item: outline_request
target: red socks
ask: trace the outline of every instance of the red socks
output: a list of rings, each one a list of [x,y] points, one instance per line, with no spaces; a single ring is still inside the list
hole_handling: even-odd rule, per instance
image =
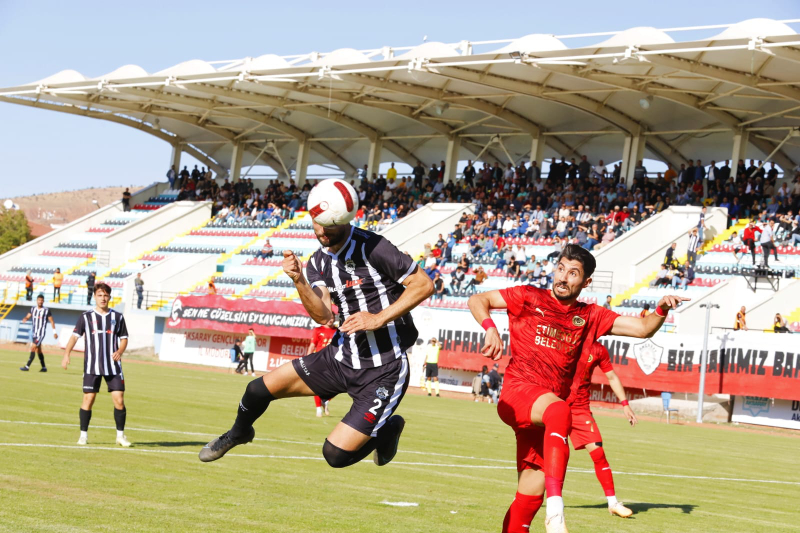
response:
[[[596,475],[603,489],[606,496],[614,496],[615,494],[612,471],[611,470],[602,447],[598,447],[589,453],[594,463]]]
[[[314,396],[314,398],[315,406],[318,408],[322,407],[322,402],[320,397],[318,396]]]
[[[567,437],[571,428],[572,419],[570,407],[564,401],[558,401],[549,405],[545,410],[542,418],[545,428],[545,432],[543,444],[544,458],[545,489],[548,497],[562,496],[562,489],[569,458],[569,446],[567,442]]]
[[[533,495],[525,495],[517,492],[513,501],[504,519],[502,533],[529,533],[530,529],[530,525],[535,515],[540,508],[543,502],[543,495],[531,496]]]

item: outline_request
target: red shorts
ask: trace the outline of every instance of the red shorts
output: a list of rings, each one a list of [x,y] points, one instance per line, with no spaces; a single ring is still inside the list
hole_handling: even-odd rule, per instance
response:
[[[553,392],[548,389],[534,384],[506,379],[498,404],[497,411],[502,421],[514,429],[517,443],[517,468],[519,472],[528,469],[542,469],[544,465],[543,448],[544,427],[531,424],[531,412],[532,406],[537,399],[544,394]]]
[[[602,438],[597,425],[589,408],[585,407],[572,408],[572,426],[569,437],[575,450],[583,449],[588,444],[602,442]]]

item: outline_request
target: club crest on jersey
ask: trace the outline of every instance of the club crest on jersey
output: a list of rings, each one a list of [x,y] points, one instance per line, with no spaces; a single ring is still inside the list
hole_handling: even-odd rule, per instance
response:
[[[663,348],[655,344],[652,340],[649,339],[644,342],[633,346],[633,351],[639,366],[645,375],[651,375],[658,367],[661,361],[661,357],[663,353]]]
[[[386,400],[389,396],[389,392],[385,387],[381,386],[376,391],[376,395],[378,398],[382,400]]]
[[[351,259],[347,259],[344,265],[345,271],[352,275],[355,271],[356,266],[354,261]]]
[[[573,316],[572,320],[572,324],[575,326],[580,327],[584,326],[586,322],[582,317],[575,315],[577,316]]]

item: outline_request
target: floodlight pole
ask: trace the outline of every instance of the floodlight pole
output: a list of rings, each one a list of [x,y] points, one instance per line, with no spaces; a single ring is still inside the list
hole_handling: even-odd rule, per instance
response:
[[[698,397],[698,402],[696,422],[699,424],[702,423],[705,388],[706,369],[708,358],[708,341],[711,309],[721,307],[717,304],[710,304],[701,304],[699,308],[706,308],[706,315],[704,331],[703,349],[702,350],[700,360],[700,383]]]

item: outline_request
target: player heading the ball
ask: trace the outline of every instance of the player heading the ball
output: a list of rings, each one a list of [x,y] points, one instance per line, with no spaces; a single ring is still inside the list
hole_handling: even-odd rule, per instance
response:
[[[205,462],[217,460],[235,446],[251,442],[255,434],[253,424],[275,399],[299,396],[316,396],[330,398],[342,393],[348,393],[353,400],[351,409],[327,437],[322,448],[323,456],[331,467],[340,468],[355,464],[372,453],[375,464],[382,466],[394,459],[405,420],[395,413],[407,389],[409,373],[406,352],[415,342],[419,335],[409,312],[433,293],[432,281],[413,261],[380,235],[348,225],[359,205],[353,188],[342,180],[325,180],[316,185],[309,195],[308,204],[315,234],[321,246],[309,259],[304,275],[302,261],[290,251],[284,251],[282,268],[295,284],[301,301],[311,317],[319,324],[329,323],[333,317],[331,303],[335,303],[339,310],[340,326],[329,344],[315,353],[296,359],[249,383],[239,405],[236,420],[230,430],[208,444],[200,451],[199,458]]]

